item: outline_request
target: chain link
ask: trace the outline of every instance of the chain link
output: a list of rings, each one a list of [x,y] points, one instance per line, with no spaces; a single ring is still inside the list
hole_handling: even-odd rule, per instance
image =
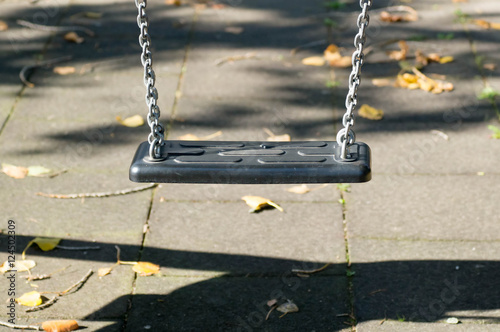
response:
[[[366,28],[368,27],[369,21],[368,9],[372,6],[372,0],[360,0],[360,6],[363,10],[357,19],[357,25],[359,30],[354,39],[354,45],[356,48],[352,56],[352,70],[349,79],[349,90],[347,94],[345,103],[346,111],[343,117],[342,122],[344,128],[340,129],[337,135],[337,141],[341,146],[341,159],[347,159],[348,157],[347,150],[348,146],[354,143],[356,138],[352,128],[354,125],[354,120],[353,113],[357,105],[357,93],[361,80],[361,70],[364,60],[364,45],[366,41]]]
[[[160,109],[157,104],[158,96],[158,92],[155,86],[156,76],[153,67],[153,61],[151,49],[151,39],[148,32],[149,24],[149,20],[146,12],[147,0],[135,0],[135,4],[138,10],[137,23],[140,30],[139,39],[139,43],[142,49],[141,58],[141,62],[144,67],[144,82],[147,91],[145,97],[148,110],[147,122],[151,129],[148,139],[150,145],[149,154],[152,159],[157,159],[161,158],[161,147],[164,143],[164,126],[159,122],[160,114]]]

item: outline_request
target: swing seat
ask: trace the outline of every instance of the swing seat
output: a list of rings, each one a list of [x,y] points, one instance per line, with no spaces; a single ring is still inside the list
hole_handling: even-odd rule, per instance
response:
[[[149,142],[141,143],[135,155],[130,168],[130,180],[137,182],[172,183],[229,184],[291,184],[314,183],[351,183],[366,182],[371,179],[370,147],[363,143],[355,143],[349,146],[348,159],[344,160],[339,159],[341,148],[335,141],[270,142],[242,141],[179,141],[174,140],[165,142],[161,149],[161,158],[155,161],[149,157]]]

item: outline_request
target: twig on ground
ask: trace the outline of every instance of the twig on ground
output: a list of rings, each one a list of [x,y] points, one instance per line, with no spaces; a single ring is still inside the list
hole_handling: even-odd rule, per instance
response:
[[[57,301],[60,296],[57,295],[55,296],[45,303],[42,304],[38,306],[33,307],[26,309],[25,313],[26,312],[34,312],[42,310],[51,306]]]
[[[320,268],[312,270],[308,270],[292,269],[292,273],[310,274],[312,274],[320,272],[324,270],[332,264],[330,263],[328,263],[326,264]]]
[[[63,271],[69,267],[71,266],[69,264],[69,266],[62,268],[53,272],[49,274],[39,275],[33,276],[30,274],[27,276],[23,276],[21,277],[27,279],[27,281],[32,281],[49,279],[51,276],[59,272]],[[30,272],[29,270],[28,272]]]
[[[101,248],[98,246],[93,246],[75,247],[65,246],[57,245],[56,248],[66,250],[80,251],[85,250],[98,250]]]
[[[92,198],[99,198],[124,195],[143,191],[154,188],[159,185],[155,183],[135,188],[133,188],[112,192],[92,193],[88,193],[70,194],[66,195],[62,194],[51,194],[39,192],[36,195],[50,198],[65,199]]]
[[[0,326],[5,326],[9,328],[16,329],[22,329],[33,330],[42,331],[42,330],[41,326],[27,325],[21,325],[13,324],[8,322],[0,321]]]
[[[217,60],[215,64],[216,66],[220,66],[225,63],[228,62],[240,61],[241,60],[258,58],[255,52],[250,52],[243,55],[230,56],[222,59]]]
[[[276,304],[272,306],[268,312],[265,319],[267,321],[269,319],[270,315],[278,306],[277,304]]]
[[[31,70],[36,68],[41,67],[47,66],[58,63],[71,60],[73,56],[65,56],[63,57],[57,58],[40,62],[36,64],[32,65],[28,65],[22,68],[19,74],[19,76],[22,82],[27,86],[31,88],[35,86],[34,84],[28,81],[26,77],[26,73]]]
[[[61,292],[56,292],[55,296],[45,303],[38,306],[32,307],[27,309],[26,312],[32,312],[42,310],[50,306],[55,303],[58,299],[58,298],[63,296],[67,294],[71,291],[75,289],[75,292],[88,280],[93,273],[93,272],[92,268],[85,274],[86,275],[82,278],[76,283],[71,286],[67,289]],[[50,293],[46,291],[45,294]],[[40,293],[40,294],[44,294],[44,293]]]
[[[34,23],[19,19],[19,20],[16,21],[19,25],[35,30],[47,31],[52,32],[64,32],[77,31],[81,31],[92,37],[96,34],[91,30],[85,27],[79,26],[50,26],[42,25]]]

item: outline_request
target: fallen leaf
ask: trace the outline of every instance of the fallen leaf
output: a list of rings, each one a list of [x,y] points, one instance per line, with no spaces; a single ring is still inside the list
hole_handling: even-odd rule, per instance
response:
[[[473,20],[473,23],[485,29],[491,29],[500,30],[500,23],[493,23],[485,20],[479,19],[475,19],[477,20]]]
[[[301,61],[304,65],[313,66],[324,66],[326,62],[327,61],[323,58],[325,57],[316,56],[312,56],[312,57],[305,58]]]
[[[196,135],[192,134],[188,134],[184,135],[178,137],[179,140],[195,141],[204,140],[209,140],[211,139],[222,135],[222,131],[218,131],[214,133],[206,136],[200,137]]]
[[[23,272],[31,270],[32,268],[36,266],[36,262],[32,260],[26,260],[22,259],[24,260],[19,260],[14,263],[15,267],[15,268],[17,271],[18,272]]]
[[[277,209],[281,212],[283,212],[283,209],[277,204],[270,200],[269,199],[257,196],[245,196],[241,199],[245,201],[247,205],[251,207],[250,213],[256,212],[267,206],[271,206]]]
[[[75,73],[76,71],[75,67],[69,66],[58,66],[53,68],[53,72],[60,75],[67,75]]]
[[[384,113],[382,110],[376,109],[366,104],[363,104],[360,108],[358,112],[359,115],[364,118],[371,120],[380,120],[384,117]]]
[[[160,266],[149,262],[137,262],[132,268],[135,272],[139,273],[139,276],[149,276],[158,273],[160,270]]]
[[[30,166],[27,168],[28,170],[27,176],[38,177],[43,176],[52,172],[51,170],[46,168],[42,166]]]
[[[288,189],[286,190],[289,192],[297,194],[305,194],[311,191],[311,190],[307,185],[303,184],[299,186],[295,186]]]
[[[296,312],[300,311],[299,310],[298,306],[290,300],[286,300],[288,301],[280,305],[276,308],[276,310],[286,314]]]
[[[116,116],[116,119],[118,123],[124,126],[129,127],[139,127],[143,125],[144,125],[144,120],[142,116],[138,115],[136,115],[123,119],[119,116]]]
[[[16,302],[21,305],[26,306],[32,307],[40,305],[42,302],[41,294],[40,293],[36,291],[32,291],[24,294],[20,297],[16,299]]]
[[[459,322],[459,320],[458,319],[454,317],[451,317],[447,319],[446,322],[448,324],[458,324]]]
[[[99,268],[98,271],[98,276],[101,277],[105,276],[111,273],[111,272],[113,268],[114,267],[109,267],[105,268]]]
[[[452,0],[453,3],[463,3],[468,2],[468,0]]]
[[[54,321],[47,321],[42,323],[42,329],[47,332],[66,332],[70,331],[77,330],[79,327],[78,323],[74,320],[56,320]]]
[[[0,31],[4,31],[8,30],[8,24],[4,21],[0,20]]]
[[[2,172],[9,176],[10,177],[17,179],[21,179],[25,178],[28,174],[28,168],[6,164],[2,163]]]
[[[439,63],[442,64],[448,63],[454,61],[454,57],[450,56],[444,56],[439,59]]]
[[[492,71],[496,70],[497,66],[496,64],[492,63],[487,63],[483,65],[483,68],[488,70]]]
[[[59,243],[60,243],[61,239],[59,238],[51,238],[37,237],[30,242],[32,242],[38,245],[39,248],[43,251],[50,251],[56,248]]]
[[[69,32],[65,34],[63,38],[68,42],[79,44],[83,43],[85,39],[84,38],[79,36],[76,32]]]
[[[372,84],[378,87],[380,87],[389,86],[394,84],[394,80],[393,79],[383,78],[376,78],[371,80]]]
[[[291,141],[291,139],[290,135],[286,134],[279,135],[275,135],[271,130],[267,128],[263,128],[264,130],[268,135],[267,141],[279,142],[284,141]]]
[[[406,59],[409,48],[406,42],[407,41],[402,40],[398,42],[398,45],[400,49],[399,51],[388,51],[387,53],[390,58],[399,61],[404,60]]]
[[[415,67],[411,70],[415,73],[413,74],[406,73],[402,74],[398,74],[395,85],[397,87],[406,88],[411,90],[414,89],[419,89],[437,94],[447,91],[447,92],[451,91],[455,88],[452,83],[439,80],[434,80],[426,76]]]
[[[277,299],[272,299],[268,301],[267,300],[267,304],[270,308],[271,307],[277,304],[278,300],[277,302]]]
[[[433,135],[434,134],[442,138],[447,141],[449,140],[449,136],[443,132],[438,130],[432,130],[430,131]]]
[[[388,22],[392,23],[397,22],[401,22],[418,21],[418,12],[414,9],[408,6],[397,6],[395,7],[391,7],[391,10],[385,11],[380,12],[380,19],[385,22]]]
[[[170,5],[181,6],[182,4],[181,0],[167,0],[164,2],[168,5]]]
[[[350,67],[352,64],[352,58],[349,56],[342,56],[339,49],[336,45],[332,44],[331,44],[325,49],[324,54],[324,58],[328,63],[330,66],[337,67],[345,68],[346,67]]]
[[[241,34],[244,30],[244,28],[243,27],[229,26],[224,29],[225,32],[237,35]]]
[[[497,127],[489,124],[488,129],[493,132],[491,136],[491,138],[496,139],[500,139],[500,128]]]

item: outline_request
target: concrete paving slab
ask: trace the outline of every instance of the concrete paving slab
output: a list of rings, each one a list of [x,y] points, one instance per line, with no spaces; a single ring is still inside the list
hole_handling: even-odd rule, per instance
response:
[[[463,331],[480,332],[490,332],[495,331],[499,328],[494,324],[462,324],[454,325],[443,323],[439,324],[419,323],[396,322],[386,321],[381,325],[379,321],[373,321],[371,322],[364,322],[357,325],[357,330],[361,332],[384,331],[384,332],[399,331],[432,331],[439,332],[446,331],[459,332]]]
[[[347,194],[347,217],[349,221],[349,237],[394,238],[458,240],[498,240],[499,231],[497,222],[498,218],[495,213],[496,189],[500,180],[497,175],[480,176],[395,176],[378,175],[370,183],[352,187],[352,194]]]
[[[143,330],[145,325],[149,325],[154,330],[166,330],[170,331],[189,330],[230,331],[289,331],[306,330],[339,331],[346,330],[345,319],[342,315],[348,311],[345,278],[315,277],[286,281],[281,278],[236,278],[232,277],[206,278],[138,278],[137,283],[137,292],[132,301],[132,311],[126,331]],[[273,298],[293,300],[299,308],[299,312],[291,313],[280,319],[281,313],[276,311],[270,314],[269,320],[264,320],[269,308],[266,303]]]
[[[288,271],[295,268],[310,270],[323,266],[325,262],[340,263],[345,262],[345,251],[343,234],[342,217],[338,205],[315,203],[313,209],[304,209],[304,204],[283,204],[284,213],[270,210],[257,214],[249,214],[245,203],[195,202],[181,202],[177,203],[161,202],[157,200],[154,205],[149,224],[150,230],[147,237],[143,259],[156,262],[167,267],[165,274],[170,275],[191,275],[204,274],[208,271],[221,271],[239,274],[254,273],[261,274]],[[151,247],[172,251],[171,255],[160,255],[147,249]],[[333,272],[344,274],[344,268],[340,268]],[[330,216],[326,218],[320,216]]]

